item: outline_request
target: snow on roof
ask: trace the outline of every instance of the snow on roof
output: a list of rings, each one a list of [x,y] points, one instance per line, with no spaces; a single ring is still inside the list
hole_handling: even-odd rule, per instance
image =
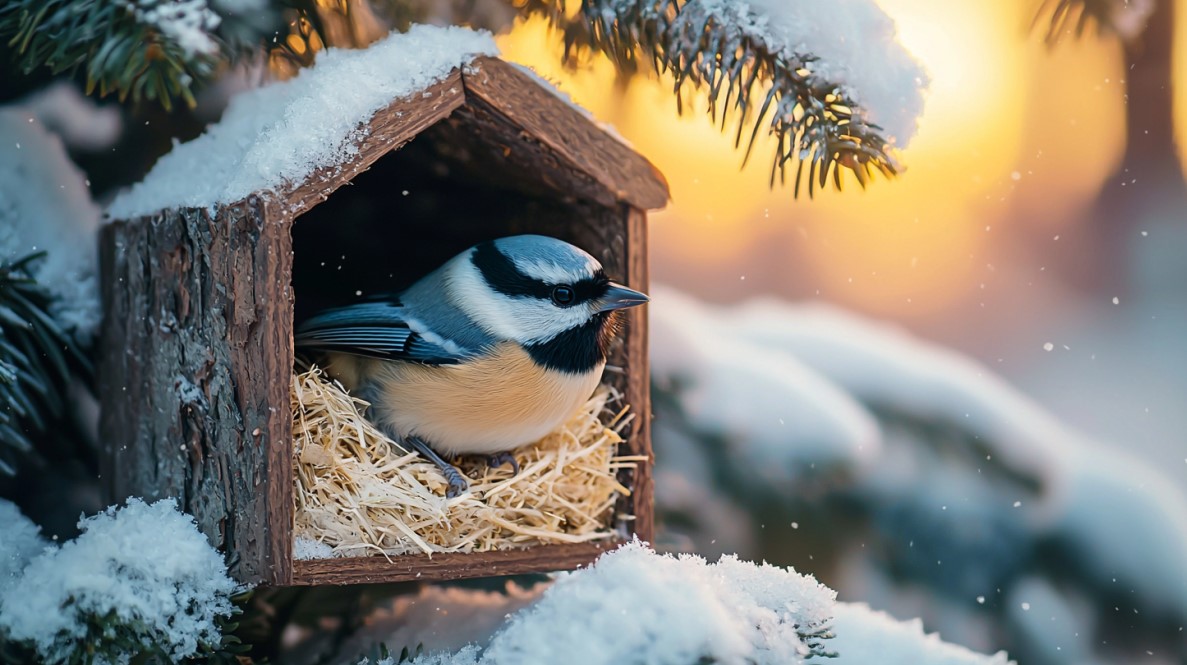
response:
[[[298,183],[318,169],[343,163],[357,151],[357,142],[365,136],[365,123],[381,108],[441,80],[453,70],[483,55],[493,55],[497,52],[491,35],[463,28],[415,25],[406,33],[392,35],[362,50],[330,49],[319,55],[316,65],[291,80],[271,84],[233,97],[221,120],[196,139],[179,145],[160,159],[143,181],[117,197],[106,211],[111,218],[131,218],[174,207],[208,207],[233,203],[255,192],[278,189],[287,183]]]
[[[748,35],[757,36],[773,50],[792,60],[805,54],[818,57],[808,66],[814,74],[840,85],[844,91],[865,113],[869,121],[882,127],[899,148],[905,147],[916,132],[916,121],[923,108],[923,91],[929,79],[924,69],[898,42],[895,22],[872,0],[835,0],[831,2],[789,2],[785,0],[703,0],[700,5],[704,12]]]

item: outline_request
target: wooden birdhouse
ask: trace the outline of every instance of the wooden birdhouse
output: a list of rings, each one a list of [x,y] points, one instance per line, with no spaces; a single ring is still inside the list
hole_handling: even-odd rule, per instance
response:
[[[624,539],[653,537],[646,308],[631,309],[608,363],[605,386],[616,398],[608,408],[635,417],[604,424],[621,435],[611,472],[616,489],[587,536],[532,537],[532,529],[515,530],[515,515],[501,512],[482,544],[452,542],[440,551],[419,535],[399,546],[405,526],[371,528],[361,516],[371,499],[359,497],[334,529],[376,537],[380,545],[325,543],[294,556],[295,529],[316,542],[321,522],[301,523],[303,492],[334,492],[304,487],[306,463],[311,477],[336,470],[301,428],[307,413],[294,356],[293,327],[312,312],[375,292],[397,292],[457,253],[483,240],[523,233],[550,235],[574,243],[599,259],[610,277],[646,292],[648,284],[646,211],[664,206],[669,195],[662,177],[649,162],[529,72],[487,55],[487,38],[457,29],[419,27],[361,51],[329,53],[297,79],[241,94],[201,138],[174,147],[142,182],[112,202],[101,238],[104,321],[100,366],[104,481],[112,499],[175,497],[213,543],[227,554],[232,574],[241,581],[274,585],[336,584],[460,578],[568,569],[586,563]],[[418,496],[447,505],[440,488],[423,472]],[[413,455],[395,449],[392,464],[404,464]],[[388,515],[403,515],[401,505],[387,505]],[[525,500],[516,515],[535,509]]]

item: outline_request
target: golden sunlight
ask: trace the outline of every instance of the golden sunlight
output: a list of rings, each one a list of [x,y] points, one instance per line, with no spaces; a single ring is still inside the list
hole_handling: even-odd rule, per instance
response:
[[[616,95],[614,72],[605,61],[573,73],[558,64],[559,40],[542,21],[527,21],[499,40],[505,58],[531,65],[601,119],[611,124],[666,174],[674,197],[670,208],[652,219],[653,252],[664,262],[724,269],[737,265],[775,278],[754,288],[802,295],[806,288],[786,288],[786,281],[809,279],[812,290],[868,311],[922,316],[977,290],[986,266],[980,255],[999,240],[992,230],[1002,224],[1061,224],[1092,195],[1119,158],[1123,133],[1119,51],[1113,43],[1091,38],[1050,51],[1026,30],[1033,9],[1021,3],[955,3],[932,0],[880,0],[885,10],[896,20],[903,45],[925,64],[932,79],[918,133],[900,157],[908,170],[895,181],[878,180],[864,193],[851,176],[843,193],[831,191],[795,200],[788,188],[767,189],[770,143],[757,146],[749,167],[740,171],[742,153],[733,147],[733,135],[712,125],[703,105],[678,119],[669,79],[636,80]]]

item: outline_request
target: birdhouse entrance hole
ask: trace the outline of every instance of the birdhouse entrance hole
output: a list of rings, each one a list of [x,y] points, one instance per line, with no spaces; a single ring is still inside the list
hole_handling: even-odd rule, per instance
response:
[[[356,565],[382,579],[453,577],[566,567],[637,531],[634,489],[648,453],[632,402],[645,392],[645,374],[633,374],[642,363],[631,360],[630,338],[637,358],[642,325],[632,321],[615,342],[599,394],[558,433],[538,446],[545,453],[586,459],[580,464],[567,463],[512,480],[507,469],[493,482],[481,462],[469,465],[472,487],[515,487],[520,481],[531,490],[499,503],[482,495],[471,510],[451,509],[450,516],[466,524],[442,524],[411,535],[396,530],[429,520],[408,507],[399,526],[391,522],[400,511],[375,507],[390,504],[395,475],[389,467],[402,451],[366,438],[320,449],[300,440],[305,431],[300,413],[294,416],[294,582],[357,581]],[[563,186],[583,176],[544,159],[533,143],[481,133],[462,110],[388,153],[294,218],[292,222],[294,327],[324,308],[349,304],[378,294],[399,292],[461,251],[486,240],[529,232],[565,240],[593,254],[613,278],[646,288],[628,266],[632,233],[641,233],[642,215],[628,205],[585,200]],[[353,506],[359,498],[336,496],[330,509],[319,503],[310,487],[319,486],[323,501],[332,482],[361,496],[358,485],[369,484],[390,494],[371,506]],[[454,542],[485,531],[478,552],[457,553],[436,551],[443,538]],[[350,456],[345,463],[364,476],[352,475],[321,450]],[[316,380],[296,367],[296,394]],[[479,511],[493,516],[489,528],[469,523]],[[434,575],[425,566],[439,562],[448,566],[456,566]],[[556,497],[535,487],[544,482],[558,488]],[[431,558],[418,554],[415,547],[434,547]],[[331,524],[335,512],[345,523]]]

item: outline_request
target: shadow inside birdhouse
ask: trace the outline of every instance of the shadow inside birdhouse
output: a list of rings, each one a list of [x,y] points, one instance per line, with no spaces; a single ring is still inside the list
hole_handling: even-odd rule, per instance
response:
[[[319,369],[303,365],[318,358],[299,358],[293,377],[295,538],[295,559],[501,550],[545,544],[606,542],[629,532],[631,472],[642,459],[623,443],[634,417],[623,398],[628,392],[627,357],[621,335],[612,350],[603,384],[587,404],[554,434],[515,453],[524,471],[514,478],[509,466],[492,470],[483,462],[461,463],[472,488],[467,498],[449,501],[444,498],[444,478],[430,463],[396,448],[359,414],[362,405],[345,394]],[[377,294],[399,292],[458,253],[484,240],[525,233],[548,235],[571,242],[597,257],[611,277],[624,279],[627,209],[574,199],[533,171],[521,172],[497,163],[501,151],[447,123],[440,123],[399,150],[390,153],[293,221],[293,281],[295,325],[324,308],[353,303]]]

